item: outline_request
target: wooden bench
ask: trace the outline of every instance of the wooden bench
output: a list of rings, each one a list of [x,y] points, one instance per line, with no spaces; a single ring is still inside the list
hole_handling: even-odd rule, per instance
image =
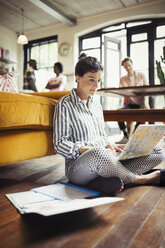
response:
[[[120,109],[116,110],[105,110],[103,111],[104,115],[104,120],[107,121],[125,121],[130,122],[134,121],[141,122],[149,121],[150,122],[165,122],[165,109]]]

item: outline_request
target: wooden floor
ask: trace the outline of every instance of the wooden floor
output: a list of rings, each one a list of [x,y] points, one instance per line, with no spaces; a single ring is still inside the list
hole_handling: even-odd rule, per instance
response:
[[[64,159],[58,155],[22,162],[11,165],[0,167],[0,247],[5,248],[22,248],[26,247],[33,248],[44,248],[48,247],[53,248],[140,248],[161,248],[165,247],[165,188],[153,186],[143,186],[126,189],[117,195],[126,199],[120,202],[100,206],[84,210],[72,212],[55,216],[48,217],[32,214],[20,215],[15,208],[5,196],[4,194],[30,190],[30,188],[51,184],[59,180],[64,179]],[[165,167],[164,161],[159,167]]]

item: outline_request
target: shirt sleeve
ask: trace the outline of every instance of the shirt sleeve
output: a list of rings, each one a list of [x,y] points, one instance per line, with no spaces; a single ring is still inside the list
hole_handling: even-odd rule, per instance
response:
[[[123,85],[122,78],[120,78],[119,87],[122,87]]]
[[[71,127],[70,126],[71,122],[67,108],[60,102],[55,106],[53,125],[53,138],[54,148],[57,153],[65,157],[66,158],[72,159],[76,159],[79,155],[79,150],[81,146],[84,146],[83,142],[79,141],[75,142],[75,143],[71,141],[70,135],[71,131]]]

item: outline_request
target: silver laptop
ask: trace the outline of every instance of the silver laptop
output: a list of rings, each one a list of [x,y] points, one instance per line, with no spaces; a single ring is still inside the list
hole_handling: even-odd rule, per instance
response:
[[[123,150],[118,157],[119,160],[123,160],[128,159],[149,155],[154,149],[165,133],[165,125],[161,124],[163,125],[152,124],[148,125],[142,124],[143,125],[139,125],[136,130],[130,138],[128,142]]]

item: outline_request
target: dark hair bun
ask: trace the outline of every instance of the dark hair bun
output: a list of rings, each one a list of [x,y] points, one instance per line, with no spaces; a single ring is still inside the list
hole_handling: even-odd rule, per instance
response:
[[[87,57],[85,53],[82,53],[81,55],[80,53],[79,60],[82,59],[86,58]]]
[[[103,68],[101,64],[97,59],[97,58],[90,56],[88,56],[84,53],[82,53],[79,58],[79,60],[76,65],[75,68],[75,75],[79,75],[81,78],[85,73],[92,72],[97,72],[101,70],[102,72]]]

